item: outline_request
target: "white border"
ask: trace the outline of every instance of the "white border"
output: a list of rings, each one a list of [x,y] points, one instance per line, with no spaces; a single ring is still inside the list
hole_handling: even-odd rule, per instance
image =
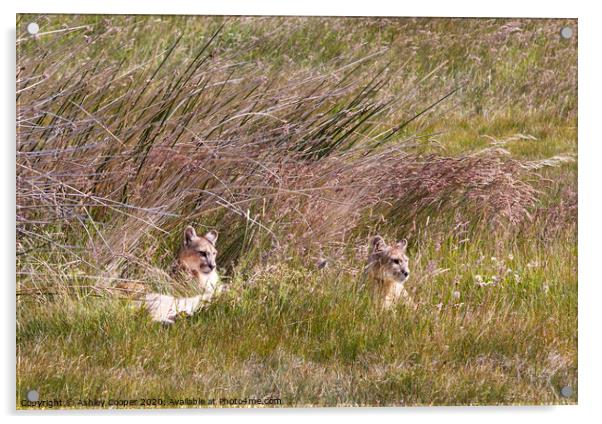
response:
[[[321,0],[288,1],[280,0],[228,0],[196,1],[176,0],[138,3],[115,0],[105,0],[98,2],[88,2],[73,0],[57,2],[53,1],[29,0],[16,7],[19,12],[46,13],[108,13],[125,14],[129,13],[146,14],[197,14],[238,15],[312,15],[335,16],[401,16],[484,17],[526,17],[573,18],[577,16],[576,2],[549,0],[544,5],[520,0],[506,0],[498,2],[490,2],[486,5],[468,1],[423,1],[399,2],[380,0],[361,1]]]
[[[598,412],[601,378],[599,362],[602,358],[600,335],[600,304],[602,282],[596,278],[599,273],[597,249],[602,239],[600,219],[600,186],[602,181],[600,107],[600,73],[601,67],[599,42],[602,38],[602,18],[593,1],[566,1],[527,2],[523,0],[507,0],[496,2],[454,0],[398,2],[378,0],[361,1],[349,0],[306,0],[295,2],[280,0],[225,0],[201,1],[171,0],[157,3],[116,0],[104,0],[96,2],[27,0],[17,5],[2,3],[3,51],[1,117],[5,131],[1,142],[3,166],[0,196],[5,206],[2,210],[3,225],[2,262],[5,277],[3,281],[4,313],[3,338],[4,346],[1,350],[4,380],[0,394],[1,410],[10,419],[14,418],[14,349],[15,345],[14,310],[14,129],[15,116],[14,95],[15,13],[94,13],[272,15],[382,16],[526,17],[579,18],[579,305],[579,405],[562,407],[509,407],[384,409],[244,410],[179,411],[180,419],[191,420],[219,419],[228,421],[297,422],[339,419],[354,422],[376,419],[380,421],[461,422],[496,423],[524,419],[543,419],[547,422],[579,422]],[[84,412],[41,414],[23,414],[29,419],[60,421],[67,419],[81,420],[83,415],[93,415],[86,419],[97,421],[129,419],[131,415],[139,415],[144,420],[165,422],[173,412],[163,411],[157,413],[120,411],[123,415]]]

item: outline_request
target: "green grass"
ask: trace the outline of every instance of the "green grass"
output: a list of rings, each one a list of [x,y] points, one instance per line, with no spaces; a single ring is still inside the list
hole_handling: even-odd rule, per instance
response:
[[[456,269],[411,284],[420,307],[416,312],[400,306],[393,312],[381,312],[358,287],[353,272],[319,271],[281,266],[257,277],[252,288],[245,289],[238,298],[223,298],[204,312],[166,328],[150,323],[146,315],[119,300],[91,297],[57,299],[53,301],[25,299],[20,302],[18,337],[20,373],[18,387],[20,395],[33,386],[51,398],[78,399],[84,395],[92,399],[149,398],[171,399],[188,398],[281,398],[284,405],[334,405],[527,404],[575,402],[559,397],[559,389],[565,385],[576,387],[576,264],[556,259],[575,257],[574,246],[556,242],[550,246],[525,252],[519,248],[503,250],[514,254],[513,258],[479,258],[482,249],[445,247],[441,253],[429,255]],[[474,280],[477,273],[487,279],[500,275],[498,286],[479,287]],[[428,258],[414,264],[414,274],[428,275]],[[453,290],[461,293],[458,300],[452,296]]]
[[[550,404],[577,403],[577,171],[576,40],[562,40],[557,33],[572,20],[366,19],[41,16],[17,16],[17,39],[25,37],[24,25],[35,19],[43,32],[88,24],[88,28],[24,39],[18,44],[17,267],[17,407],[30,389],[38,389],[41,399],[162,399],[166,408],[179,399],[281,398],[283,406]],[[98,287],[115,278],[139,280],[160,291],[175,292],[164,275],[187,223],[218,230],[219,272],[234,289],[202,312],[164,329],[123,299],[98,294]],[[360,285],[369,237],[378,233],[391,240],[408,237],[411,274],[408,288],[419,306],[415,312],[401,305],[387,313],[374,306]],[[475,170],[481,176],[494,166],[510,175],[506,198],[484,176],[439,192],[436,188],[453,177],[426,173],[418,164],[439,158],[471,160],[490,148],[505,149],[498,160]],[[527,197],[526,210],[500,214],[522,181],[536,190]],[[411,119],[459,86],[455,94],[415,119]],[[402,178],[411,173],[428,180],[422,187]],[[571,398],[559,396],[564,385],[574,388]],[[415,193],[432,188],[429,203]],[[315,265],[320,256],[329,264],[321,271]],[[391,129],[412,120],[388,138]]]

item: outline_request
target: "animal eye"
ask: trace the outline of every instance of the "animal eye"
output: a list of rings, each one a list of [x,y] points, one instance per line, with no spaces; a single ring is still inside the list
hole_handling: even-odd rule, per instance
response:
[[[397,264],[398,265],[400,264],[400,260],[398,259],[393,259],[393,263]]]
[[[198,252],[201,257],[206,257],[207,255],[208,254],[204,251],[200,251]]]

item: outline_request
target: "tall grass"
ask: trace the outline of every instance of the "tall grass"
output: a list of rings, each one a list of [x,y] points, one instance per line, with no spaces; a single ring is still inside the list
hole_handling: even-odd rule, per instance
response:
[[[17,245],[19,390],[34,383],[59,396],[91,395],[224,396],[283,395],[288,404],[419,404],[557,402],[560,385],[576,385],[576,144],[576,42],[559,39],[557,30],[573,21],[519,20],[363,19],[19,16],[18,28],[35,19],[42,26],[40,37],[18,36],[17,103]],[[89,297],[122,280],[134,280],[164,291],[174,291],[166,270],[185,224],[220,230],[219,257],[220,272],[237,290],[208,311],[166,334],[113,299]],[[415,295],[422,307],[415,315],[401,309],[393,317],[374,310],[354,284],[364,264],[366,237],[377,233],[410,239]],[[35,348],[48,361],[68,362],[74,354],[91,353],[60,376],[36,366],[24,348]],[[51,336],[61,348],[47,351],[46,338]],[[133,366],[137,377],[117,387]],[[174,344],[169,357],[161,351],[164,341]],[[519,384],[522,391],[513,395],[509,387]]]

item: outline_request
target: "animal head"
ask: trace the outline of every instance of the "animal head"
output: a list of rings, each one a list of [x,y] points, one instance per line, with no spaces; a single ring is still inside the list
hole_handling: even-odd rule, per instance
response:
[[[395,244],[387,245],[381,236],[377,235],[372,239],[371,246],[371,250],[369,262],[373,264],[372,266],[376,267],[383,278],[390,279],[400,282],[404,282],[410,276],[409,263],[409,259],[406,254],[407,244],[407,240],[403,239]]]
[[[191,226],[187,226],[183,234],[182,245],[178,254],[178,261],[194,274],[201,273],[208,274],[214,271],[216,267],[216,261],[217,251],[215,246],[218,236],[218,231],[212,230],[201,236],[197,236],[195,229]]]

